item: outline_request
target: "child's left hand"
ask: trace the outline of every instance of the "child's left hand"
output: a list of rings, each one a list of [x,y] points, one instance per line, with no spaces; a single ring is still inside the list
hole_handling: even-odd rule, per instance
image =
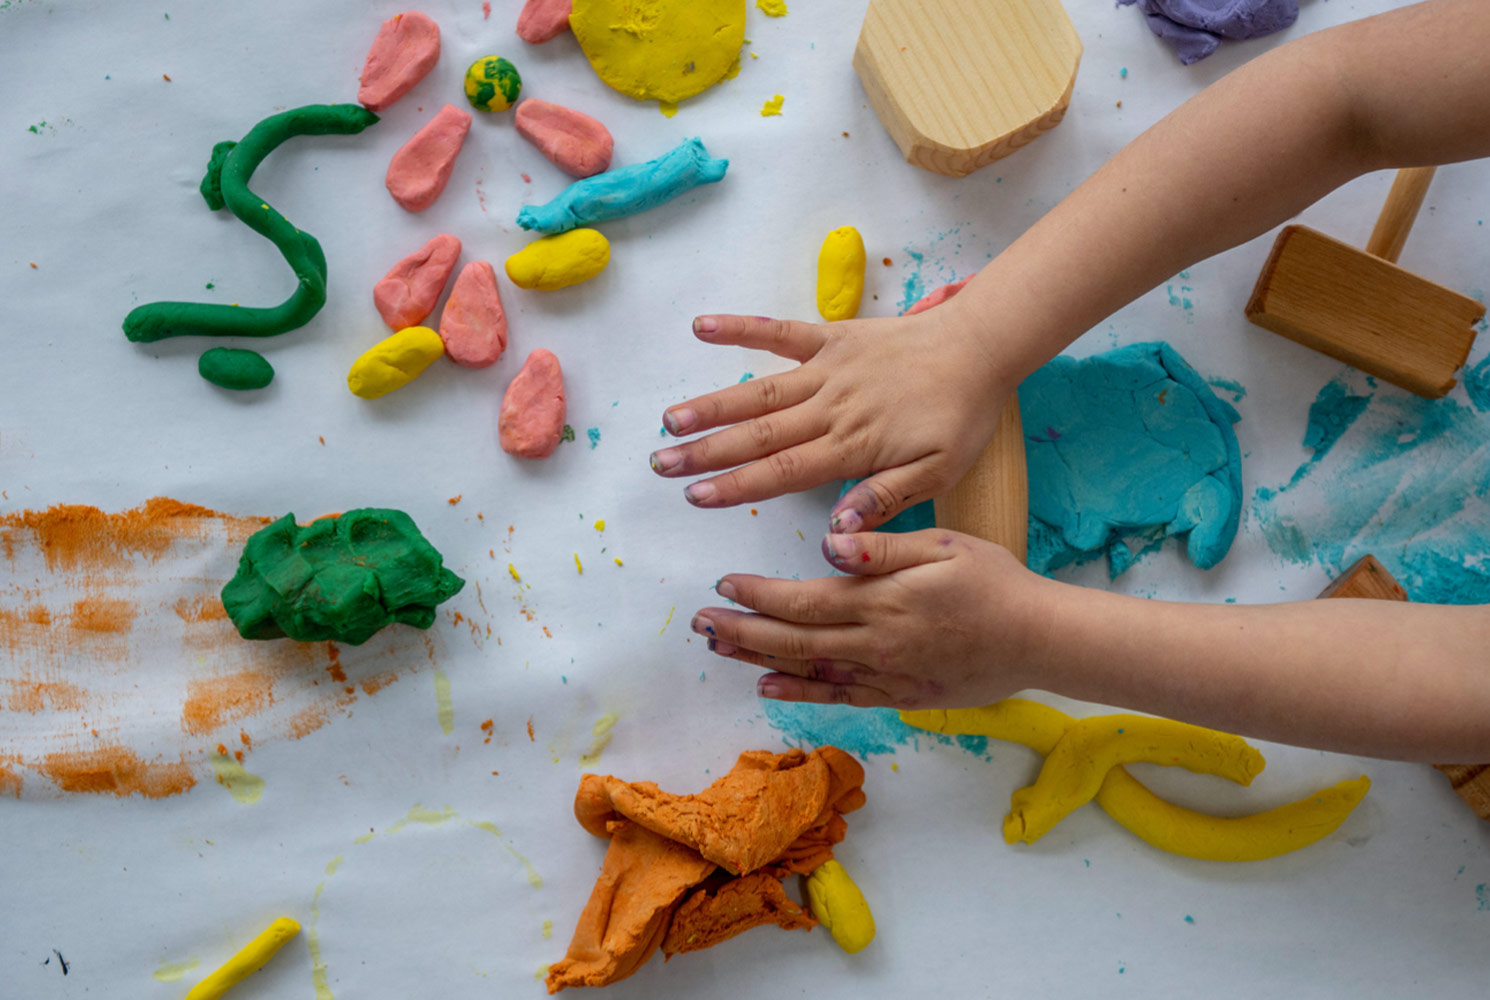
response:
[[[758,694],[780,700],[897,708],[954,707],[987,704],[1039,683],[1044,673],[1038,660],[1053,622],[1053,584],[1026,569],[1007,549],[969,536],[936,529],[905,534],[875,533],[828,535],[822,546],[831,565],[854,575],[798,582],[747,575],[725,575],[715,588],[720,595],[756,613],[715,607],[700,610],[693,619],[692,630],[707,637],[712,652],[773,671],[758,679]]]

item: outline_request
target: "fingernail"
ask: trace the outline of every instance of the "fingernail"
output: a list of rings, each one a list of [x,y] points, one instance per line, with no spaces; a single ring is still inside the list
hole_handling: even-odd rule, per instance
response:
[[[730,582],[722,580],[717,583],[715,589],[717,594],[724,599],[732,601],[736,601],[736,590]]]
[[[850,507],[834,512],[830,519],[830,531],[840,534],[856,533],[862,529],[862,516],[856,511]]]
[[[706,482],[692,484],[685,489],[685,498],[694,505],[703,505],[713,500],[717,494],[717,489],[712,483]]]
[[[854,555],[857,548],[857,542],[852,538],[845,535],[829,533],[824,539],[824,555],[832,562],[846,562]]]
[[[782,689],[779,683],[775,680],[769,677],[763,677],[758,680],[757,687],[758,695],[763,698],[774,699],[779,698],[782,693]]]
[[[680,408],[664,412],[663,421],[669,432],[676,436],[687,433],[697,422],[697,414],[692,408]]]
[[[708,639],[707,647],[710,651],[722,656],[732,656],[738,652],[738,648],[726,642],[715,639]]]
[[[693,324],[693,330],[696,334],[717,332],[719,325],[717,318],[710,316],[702,316],[695,318]]]
[[[701,615],[696,615],[691,622],[692,631],[699,634],[711,636],[715,634],[715,627],[713,622],[708,618]]]
[[[650,464],[653,471],[659,474],[667,474],[676,470],[681,466],[683,459],[682,451],[678,449],[666,449],[653,453],[650,457]]]

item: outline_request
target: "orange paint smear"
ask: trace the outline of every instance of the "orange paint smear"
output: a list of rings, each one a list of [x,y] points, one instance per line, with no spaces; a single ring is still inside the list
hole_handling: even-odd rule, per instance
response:
[[[11,691],[4,704],[9,711],[36,713],[49,709],[81,710],[87,700],[87,693],[77,685],[62,681],[47,681],[5,678],[3,682]]]
[[[91,632],[125,634],[129,632],[138,613],[138,608],[128,601],[89,597],[75,602],[72,607],[69,624],[74,629]]]
[[[188,685],[188,696],[182,708],[182,728],[191,735],[202,735],[213,731],[227,722],[239,720],[259,712],[273,702],[272,680],[267,680],[262,673],[250,670],[223,677],[191,681]]]
[[[93,506],[57,505],[42,511],[24,511],[0,517],[0,536],[9,551],[21,535],[40,544],[49,570],[126,566],[129,555],[141,554],[157,560],[181,537],[203,537],[219,524],[228,527],[230,536],[241,542],[270,519],[235,517],[168,498],[153,498],[136,509],[110,515]]]
[[[197,783],[187,763],[152,763],[141,760],[129,747],[107,746],[88,751],[48,753],[38,765],[33,765],[64,791],[124,796],[138,794],[148,798],[161,798],[187,791]]]
[[[186,596],[179,599],[173,606],[175,613],[184,621],[191,623],[223,620],[227,620],[227,613],[219,596],[218,595]]]

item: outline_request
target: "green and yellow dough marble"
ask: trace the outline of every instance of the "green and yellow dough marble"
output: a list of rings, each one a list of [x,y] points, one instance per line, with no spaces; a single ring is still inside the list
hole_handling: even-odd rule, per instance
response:
[[[444,566],[441,554],[426,540],[406,512],[362,507],[300,527],[290,513],[252,535],[246,543],[237,572],[221,591],[224,608],[243,639],[262,640],[286,637],[299,641],[336,641],[358,646],[387,625],[401,623],[427,630],[434,622],[436,607],[460,591],[466,582]]]
[[[521,77],[515,66],[507,59],[496,56],[487,56],[476,60],[467,70],[464,81],[464,92],[470,104],[478,110],[486,112],[499,112],[507,110],[516,103],[522,87]]]

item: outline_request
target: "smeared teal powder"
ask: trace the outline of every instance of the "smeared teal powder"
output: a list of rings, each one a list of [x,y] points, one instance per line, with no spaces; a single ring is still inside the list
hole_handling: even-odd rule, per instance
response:
[[[1311,408],[1303,443],[1315,452],[1283,486],[1257,489],[1252,517],[1272,550],[1289,561],[1320,564],[1333,577],[1369,552],[1382,561],[1415,601],[1457,604],[1490,603],[1490,421],[1454,398],[1428,400],[1377,384],[1352,371],[1324,386]]]
[[[988,738],[984,736],[947,736],[911,727],[900,721],[898,712],[893,709],[863,709],[840,705],[822,705],[761,700],[769,724],[781,732],[785,743],[807,749],[830,744],[867,760],[870,755],[893,754],[900,747],[909,746],[918,750],[922,740],[957,746],[967,752],[988,760]]]
[[[1463,376],[1463,385],[1472,403],[1478,411],[1484,412],[1490,409],[1490,356],[1488,356],[1472,368],[1466,369]]]
[[[1490,888],[1485,884],[1480,884],[1476,886],[1475,893],[1478,911],[1483,912],[1490,911]]]

